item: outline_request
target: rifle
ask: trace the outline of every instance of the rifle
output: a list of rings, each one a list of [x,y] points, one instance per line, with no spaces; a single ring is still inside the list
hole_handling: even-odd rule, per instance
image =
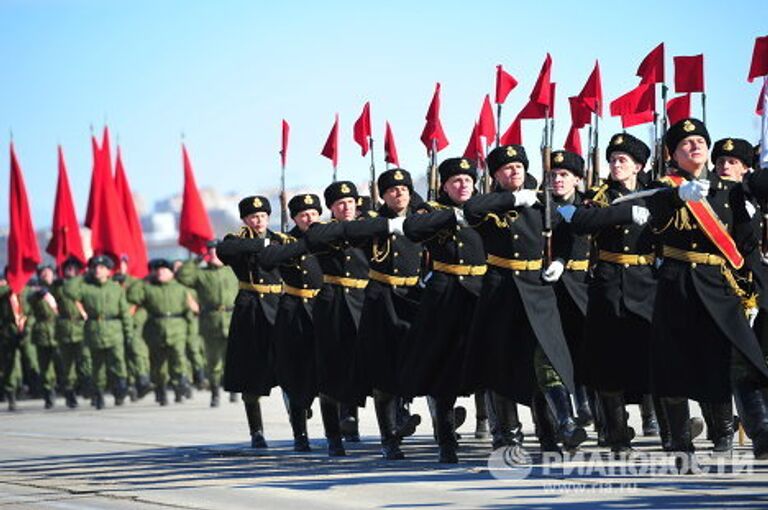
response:
[[[437,153],[436,140],[432,139],[432,149],[430,152],[430,163],[428,169],[428,200],[436,200],[438,196],[438,192],[439,186],[438,182],[437,161]]]
[[[541,149],[542,157],[542,179],[544,198],[544,226],[542,234],[545,242],[544,263],[547,268],[552,261],[552,213],[553,206],[551,176],[551,138],[550,127],[549,108],[547,108],[545,116],[545,125]]]
[[[370,136],[369,138],[371,159],[370,170],[370,178],[369,187],[371,200],[372,204],[371,204],[373,211],[377,210],[379,202],[379,198],[377,185],[376,180],[376,174],[374,158],[373,145],[374,141]]]
[[[280,228],[283,233],[287,232],[288,219],[287,198],[285,188],[285,166],[281,164],[281,186],[279,198],[280,202],[281,214],[281,221]]]

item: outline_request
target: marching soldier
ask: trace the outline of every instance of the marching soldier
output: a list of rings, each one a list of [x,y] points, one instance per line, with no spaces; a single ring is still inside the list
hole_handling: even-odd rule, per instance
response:
[[[95,392],[94,403],[97,410],[105,407],[104,396],[108,381],[112,382],[115,405],[122,405],[127,392],[127,371],[125,359],[125,344],[132,343],[133,327],[125,294],[121,286],[110,278],[114,264],[110,256],[98,255],[89,260],[89,273],[84,279],[68,279],[64,284],[64,292],[72,299],[79,302],[87,317],[84,329],[85,337],[92,359],[92,376]]]
[[[130,286],[127,299],[133,304],[147,310],[147,321],[144,328],[150,353],[151,380],[155,387],[157,402],[162,406],[167,405],[167,386],[169,381],[174,390],[176,403],[183,403],[183,398],[189,394],[190,388],[185,351],[189,316],[191,312],[188,289],[175,280],[172,263],[165,259],[154,259],[148,262],[150,273],[147,279]]]
[[[203,265],[199,265],[191,260],[183,264],[177,272],[177,278],[183,285],[195,289],[198,295],[200,308],[199,329],[205,343],[207,375],[211,390],[211,407],[217,407],[219,403],[228,333],[231,321],[235,298],[238,291],[238,281],[231,268],[224,265],[217,255],[218,240],[208,243],[208,251]]]
[[[38,268],[37,275],[37,285],[31,289],[28,298],[31,314],[29,322],[31,329],[31,341],[35,344],[40,370],[43,396],[45,409],[52,409],[55,404],[57,382],[56,363],[58,355],[58,346],[55,331],[58,312],[58,305],[53,295],[50,291],[53,284],[55,275],[53,267],[49,265],[43,265]]]
[[[181,282],[188,290],[188,299],[191,312],[188,316],[188,331],[186,337],[187,371],[187,378],[192,382],[196,389],[201,390],[205,389],[206,383],[206,359],[203,342],[200,332],[199,318],[200,314],[199,298],[196,289],[189,287]],[[178,259],[172,262],[173,271],[178,282],[178,273],[184,263]],[[190,390],[187,398],[191,398],[191,385]]]
[[[82,283],[82,274],[83,265],[78,258],[71,257],[62,262],[62,270],[63,278],[55,281],[50,290],[58,305],[58,317],[56,321],[55,331],[61,359],[63,380],[61,382],[64,392],[67,408],[74,408],[78,406],[75,390],[79,381],[84,389],[89,391],[92,384],[90,376],[90,356],[84,344],[84,327],[86,316],[85,312],[78,303],[64,292],[65,282],[75,279]],[[87,373],[87,378],[82,376]]]
[[[463,207],[467,223],[475,228],[483,240],[489,270],[485,277],[472,326],[473,356],[478,356],[481,384],[493,391],[492,401],[504,439],[502,444],[519,445],[519,435],[512,432],[508,408],[517,402],[532,403],[536,414],[542,448],[547,450],[558,448],[547,431],[548,415],[544,402],[555,419],[559,438],[565,448],[574,449],[586,439],[586,431],[574,423],[569,392],[574,390],[572,361],[562,327],[553,285],[562,275],[571,251],[554,252],[547,266],[543,263],[547,248],[544,235],[546,209],[538,201],[536,191],[524,189],[528,160],[524,148],[518,145],[508,145],[495,148],[488,156],[489,169],[497,183],[497,191],[470,199]],[[580,162],[569,153],[555,152],[552,156],[553,167],[578,168]]]
[[[576,234],[589,234],[594,239],[597,257],[589,287],[585,337],[585,371],[588,385],[598,391],[608,443],[615,455],[623,455],[630,451],[634,432],[627,426],[625,395],[642,395],[650,392],[650,334],[656,286],[653,264],[655,260],[654,235],[647,223],[648,211],[640,200],[608,208],[615,199],[643,189],[639,177],[651,153],[647,145],[632,135],[621,133],[613,136],[606,150],[606,158],[610,166],[610,177],[606,182],[588,191],[584,206],[575,209],[562,207],[558,210],[569,220],[572,213],[571,225]],[[632,364],[616,363],[619,359],[633,359]],[[616,336],[617,330],[623,332],[619,341]]]
[[[24,293],[21,296],[13,292],[3,276],[0,288],[0,368],[3,377],[2,384],[9,411],[17,410],[16,398],[22,384],[22,376],[21,353],[20,345],[24,342],[29,342],[29,330],[27,326],[27,317],[26,312],[27,306]]]
[[[654,184],[661,190],[647,199],[651,215],[651,223],[660,239],[664,259],[660,267],[651,348],[651,371],[654,390],[661,398],[669,419],[673,451],[677,452],[676,465],[682,473],[694,472],[696,468],[690,430],[687,424],[689,414],[688,397],[718,406],[730,401],[732,390],[748,435],[752,438],[756,458],[768,458],[768,404],[764,392],[768,368],[748,318],[756,303],[750,283],[751,275],[744,263],[754,248],[754,230],[745,204],[744,185],[721,178],[707,168],[710,140],[706,127],[698,119],[685,119],[672,126],[666,134],[665,144],[671,156],[672,172]],[[754,198],[765,199],[768,195],[768,178],[759,171],[750,179],[749,186]]]
[[[264,196],[250,196],[241,200],[238,205],[240,216],[244,224],[238,234],[228,234],[217,247],[217,254],[224,264],[230,266],[238,279],[239,291],[235,300],[228,338],[224,370],[224,390],[232,392],[241,392],[244,403],[251,436],[251,447],[256,448],[267,448],[263,433],[263,424],[259,397],[269,395],[276,382],[274,373],[272,332],[282,287],[278,269],[261,267],[258,255],[259,250],[273,242],[279,242],[280,236],[268,229],[271,205]]]

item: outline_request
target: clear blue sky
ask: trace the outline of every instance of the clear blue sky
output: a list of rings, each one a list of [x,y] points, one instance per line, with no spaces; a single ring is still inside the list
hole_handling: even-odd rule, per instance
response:
[[[246,194],[279,184],[280,120],[286,117],[292,126],[287,186],[310,185],[320,191],[331,179],[331,163],[319,154],[337,111],[341,122],[340,179],[365,180],[369,164],[352,140],[352,124],[366,101],[370,99],[379,170],[384,169],[382,146],[385,119],[391,122],[403,166],[416,174],[425,171],[427,160],[419,136],[436,80],[442,82],[442,120],[451,144],[439,156],[461,155],[485,93],[493,92],[495,65],[500,63],[521,82],[505,103],[504,128],[526,101],[547,51],[553,56],[553,80],[558,83],[555,145],[562,146],[570,121],[567,96],[578,94],[597,58],[601,64],[606,103],[635,86],[638,62],[661,41],[666,42],[667,81],[672,84],[672,56],[705,53],[708,123],[713,137],[739,136],[756,142],[760,120],[753,112],[760,85],[745,82],[755,37],[768,34],[768,5],[764,0],[677,2],[454,1],[312,2],[133,0],[4,0],[0,5],[0,59],[3,69],[0,91],[0,225],[8,224],[8,145],[11,128],[30,194],[36,228],[50,225],[56,183],[56,143],[64,146],[80,220],[84,212],[91,170],[90,124],[100,129],[105,120],[121,144],[131,186],[150,203],[182,189],[180,134],[183,130],[200,185]],[[540,142],[541,121],[524,122],[524,143],[534,155]],[[621,127],[617,118],[606,117],[601,126],[602,142]],[[630,130],[647,140],[647,126]]]

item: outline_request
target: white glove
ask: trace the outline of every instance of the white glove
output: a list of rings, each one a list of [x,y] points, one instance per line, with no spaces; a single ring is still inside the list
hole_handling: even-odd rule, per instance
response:
[[[576,210],[576,206],[568,204],[570,205],[565,205],[557,207],[557,212],[561,215],[566,223],[570,223],[574,214]]]
[[[266,247],[270,245],[270,239],[268,238],[264,238],[264,247]]]
[[[404,235],[403,226],[406,218],[404,216],[398,217],[388,220],[388,230],[390,234]]]
[[[553,283],[559,280],[563,273],[565,268],[562,260],[558,259],[552,261],[548,267],[542,272],[542,278],[545,282],[549,283]]]
[[[757,211],[754,205],[749,200],[745,200],[745,208],[751,220],[754,216]]]
[[[520,191],[513,192],[515,199],[515,207],[530,207],[534,205],[538,201],[536,191],[532,190],[522,190]]]
[[[647,208],[640,206],[632,206],[632,220],[635,225],[641,226],[646,224],[650,216],[650,212]]]
[[[691,201],[698,202],[705,198],[709,192],[710,182],[705,180],[690,180],[678,187],[678,194],[681,199],[685,201]]]
[[[454,213],[456,220],[457,224],[461,226],[466,227],[468,226],[468,223],[465,218],[463,209],[459,207],[454,207]]]
[[[754,323],[759,311],[757,307],[751,307],[753,308],[749,308],[746,312],[747,317],[750,327],[754,327]]]

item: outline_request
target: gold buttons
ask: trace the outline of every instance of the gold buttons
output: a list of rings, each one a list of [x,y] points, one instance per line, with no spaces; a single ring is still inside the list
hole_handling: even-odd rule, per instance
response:
[[[630,232],[630,230],[628,229],[624,229],[624,234],[629,234]]]
[[[624,246],[623,251],[625,252],[627,252],[631,249],[627,246]]]
[[[259,283],[263,283],[264,281],[263,277],[262,279],[261,277],[259,280]]]
[[[393,271],[396,275],[399,271],[396,267]]]
[[[308,271],[306,270],[302,270],[302,274],[306,275],[307,273],[308,275]]]
[[[459,276],[458,277],[459,280],[463,280],[464,278],[465,277],[461,275]]]
[[[515,275],[519,275],[520,273],[520,271],[519,270],[515,270],[514,273]]]
[[[300,258],[300,260],[304,261],[307,258],[306,255],[302,255]]]
[[[695,249],[696,248],[698,247],[698,244],[694,242],[691,243],[691,248]]]
[[[398,252],[394,252],[393,255],[394,257],[398,257],[399,255],[399,253]]]
[[[691,262],[691,268],[694,269],[697,267],[697,263],[693,262],[692,264]]]
[[[304,283],[303,286],[303,288],[308,288],[308,284]]]
[[[464,259],[459,259],[459,264],[464,264]]]
[[[726,209],[729,208],[729,204],[727,203],[725,203],[724,206]]]
[[[347,294],[351,291],[347,288],[344,289],[345,293],[347,293]]]
[[[519,237],[519,235],[518,234],[514,234],[513,237],[513,239],[517,240]]]
[[[458,247],[463,247],[464,243],[463,242],[459,242],[458,245]]]
[[[391,237],[392,240],[396,240],[396,234],[392,234]]]
[[[519,257],[520,253],[519,255],[519,252],[516,252],[512,255],[516,258]]]
[[[631,266],[627,263],[623,264],[624,268],[628,268]]]
[[[350,276],[350,272],[345,272],[345,276],[349,277]]]
[[[351,256],[347,255],[345,258],[346,262],[347,261],[351,260]]]

